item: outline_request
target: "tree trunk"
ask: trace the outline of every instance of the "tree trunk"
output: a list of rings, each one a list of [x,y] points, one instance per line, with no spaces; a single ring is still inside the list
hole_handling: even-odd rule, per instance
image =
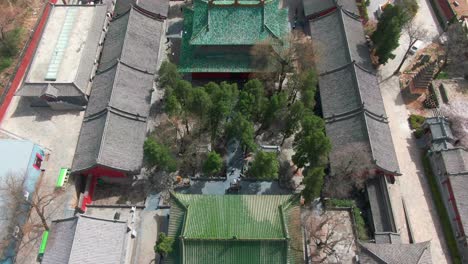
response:
[[[46,231],[49,231],[49,227],[46,220],[44,215],[40,210],[38,206],[33,204],[32,206],[33,206],[36,212],[40,218],[43,226]]]
[[[402,60],[397,68],[394,72],[394,75],[397,75],[399,72],[401,68],[406,60],[408,56],[408,54],[411,48],[417,40],[416,40],[412,42],[411,42],[406,51]]]
[[[185,118],[184,121],[187,135],[190,135],[189,125],[188,122],[188,118]]]
[[[284,143],[287,138],[286,134],[284,134],[280,145],[282,147]]]

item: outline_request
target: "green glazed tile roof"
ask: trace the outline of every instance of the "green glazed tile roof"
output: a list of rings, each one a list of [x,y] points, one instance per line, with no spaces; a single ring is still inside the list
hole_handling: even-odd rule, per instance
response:
[[[202,0],[194,0],[193,8],[194,12],[193,29],[193,34],[190,41],[190,45],[252,45],[261,40],[271,37],[280,38],[287,30],[287,9],[279,9],[279,0],[270,0],[265,2],[265,4],[260,4],[256,1],[241,1],[241,5],[237,6],[226,6],[233,3],[233,1],[215,1],[210,5],[206,2]]]
[[[232,6],[233,1],[215,1],[210,6],[205,0],[194,0],[192,9],[186,8],[184,12],[184,28],[179,66],[179,71],[184,73],[197,72],[222,72],[239,73],[256,71],[252,68],[248,48],[260,41],[270,38],[280,38],[288,32],[288,9],[279,9],[279,0],[266,1],[264,5],[258,5],[258,1],[240,1],[240,6]]]
[[[169,263],[188,263],[192,264],[211,263],[229,264],[242,263],[246,264],[281,263],[299,263],[303,261],[302,244],[302,238],[300,226],[300,213],[297,196],[285,195],[189,195],[172,193],[170,221],[168,235],[175,238],[174,252],[165,260]]]

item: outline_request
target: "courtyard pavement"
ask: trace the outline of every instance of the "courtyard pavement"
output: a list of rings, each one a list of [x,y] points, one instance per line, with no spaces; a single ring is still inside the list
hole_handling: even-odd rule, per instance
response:
[[[450,258],[442,231],[439,218],[436,212],[427,181],[423,171],[421,160],[421,151],[417,146],[408,124],[409,112],[403,100],[400,88],[398,76],[392,75],[403,57],[408,41],[404,33],[400,40],[400,46],[395,52],[396,58],[390,61],[379,69],[379,81],[385,107],[389,120],[389,124],[402,176],[397,177],[396,184],[390,186],[389,191],[392,202],[398,230],[402,233],[402,239],[406,244],[409,239],[406,230],[411,229],[414,242],[431,241],[432,263],[450,263]],[[428,30],[428,36],[424,42],[425,46],[437,38],[442,33],[436,18],[427,0],[417,0],[420,7],[414,21]],[[406,221],[403,209],[403,201],[405,204],[408,221]],[[413,59],[414,55],[406,60],[406,65]]]

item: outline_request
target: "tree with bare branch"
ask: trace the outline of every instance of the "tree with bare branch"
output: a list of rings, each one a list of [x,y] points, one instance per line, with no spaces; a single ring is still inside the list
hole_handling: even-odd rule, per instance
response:
[[[1,4],[0,2],[0,42],[2,42],[6,39],[6,35],[7,31],[13,29],[13,23],[17,17],[20,12],[20,9],[10,3],[4,3],[3,0]]]
[[[426,29],[421,26],[423,25],[416,23],[413,18],[412,20],[403,25],[403,30],[402,28],[403,33],[407,36],[408,40],[408,44],[402,60],[397,68],[394,72],[395,75],[399,73],[401,68],[408,57],[408,55],[410,51],[412,46],[418,41],[425,40],[427,37],[428,33]]]
[[[0,184],[0,191],[5,197],[6,205],[9,210],[14,213],[10,216],[14,222],[18,218],[18,214],[22,214],[27,213],[34,212],[40,221],[39,225],[45,230],[49,230],[48,217],[46,209],[54,200],[59,195],[60,191],[56,191],[51,193],[42,193],[38,187],[31,195],[24,189],[25,177],[14,174],[8,174],[1,180],[3,180]]]
[[[273,80],[278,83],[278,90],[282,91],[283,83],[286,78],[287,74],[296,70],[299,72],[309,69],[314,65],[314,56],[312,42],[311,38],[307,36],[303,33],[298,31],[294,31],[280,39],[269,38],[254,45],[250,51],[252,58],[252,66],[260,72],[256,77],[265,80]]]
[[[311,210],[302,215],[303,219],[302,220],[308,241],[311,248],[309,257],[312,263],[325,263],[332,257],[339,260],[339,256],[336,251],[335,248],[338,244],[349,239],[345,236],[338,234],[337,229],[341,223],[335,219],[329,214],[326,212],[320,213],[316,210]]]
[[[331,164],[331,172],[325,179],[324,189],[323,192],[325,196],[337,198],[349,198],[354,190],[360,190],[364,188],[366,182],[370,176],[368,172],[372,167],[370,155],[369,151],[365,145],[361,143],[357,143],[355,144],[350,144],[343,148],[339,152],[335,152],[330,156]]]
[[[458,77],[463,77],[468,80],[468,37],[466,32],[461,23],[457,22],[450,25],[447,29],[445,33],[445,39],[443,42],[444,56],[441,64],[437,73],[437,74],[443,69],[447,67],[446,71],[451,75]]]
[[[444,116],[448,118],[451,124],[452,133],[458,141],[463,147],[468,148],[468,115],[467,111],[468,107],[468,103],[462,100],[457,100],[448,105],[442,105],[440,109]]]

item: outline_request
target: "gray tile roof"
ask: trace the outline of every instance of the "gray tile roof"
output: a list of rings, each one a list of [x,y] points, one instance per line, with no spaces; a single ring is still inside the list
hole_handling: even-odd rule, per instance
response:
[[[431,142],[432,144],[431,149],[434,151],[443,150],[453,148],[453,143],[455,142],[455,138],[452,133],[449,122],[447,118],[437,116],[439,117],[430,117],[426,119],[423,125],[424,129],[430,129]]]
[[[463,174],[457,175],[450,175],[449,177],[453,192],[455,199],[456,204],[464,230],[467,232],[468,228],[468,191],[467,193],[468,187],[468,173],[466,170]]]
[[[109,29],[108,38],[104,44],[103,53],[98,73],[95,78],[80,134],[71,171],[77,172],[89,169],[97,165],[101,165],[133,174],[138,173],[141,167],[143,158],[143,144],[146,137],[146,123],[149,112],[154,77],[158,56],[160,39],[162,28],[162,22],[144,14],[134,8],[112,22]]]
[[[306,16],[307,17],[317,15],[322,12],[329,10],[338,6],[342,6],[345,9],[355,14],[359,14],[359,12],[356,5],[354,0],[303,0],[304,12]]]
[[[50,227],[51,230],[49,234],[46,251],[43,258],[42,263],[45,264],[61,264],[68,263],[68,259],[69,260],[77,225],[78,218],[76,217],[66,219],[53,221]]]
[[[45,264],[69,264],[88,263],[117,264],[123,263],[126,255],[127,239],[128,235],[126,222],[95,218],[83,215],[79,215],[68,219],[58,220],[52,222],[47,246],[42,263]]]
[[[356,16],[338,6],[337,10],[310,21],[311,35],[315,41],[317,56],[317,65],[319,73],[319,85],[322,108],[326,124],[326,131],[332,142],[332,151],[330,156],[332,171],[334,166],[334,157],[338,157],[341,152],[359,143],[365,145],[365,151],[369,153],[369,163],[374,164],[381,170],[398,175],[399,167],[394,148],[377,78],[371,64],[369,51],[367,47],[361,22]]]
[[[73,82],[68,83],[50,82],[46,81],[38,83],[33,83],[25,81],[15,95],[22,96],[31,96],[40,97],[49,84],[56,89],[57,97],[85,97],[88,93],[88,86],[91,77],[94,73],[94,62],[98,53],[99,40],[103,37],[103,29],[105,25],[107,9],[106,5],[100,5],[90,6],[84,5],[79,7],[93,8],[94,16],[93,14],[91,25],[86,37],[86,43],[83,49],[83,53],[80,58],[80,62],[75,76]],[[65,6],[53,5],[53,8],[68,8]],[[30,69],[28,69],[27,77]]]
[[[372,264],[420,264],[431,264],[432,262],[430,250],[430,241],[412,244],[379,244],[359,242],[358,243],[360,251],[359,255],[361,263]]]
[[[138,0],[137,5],[138,6],[152,13],[163,17],[167,17],[168,16],[169,6],[169,0]]]
[[[135,5],[136,1],[137,0],[117,0],[116,3],[114,10],[114,16],[119,16],[125,13],[130,10],[133,5]]]

